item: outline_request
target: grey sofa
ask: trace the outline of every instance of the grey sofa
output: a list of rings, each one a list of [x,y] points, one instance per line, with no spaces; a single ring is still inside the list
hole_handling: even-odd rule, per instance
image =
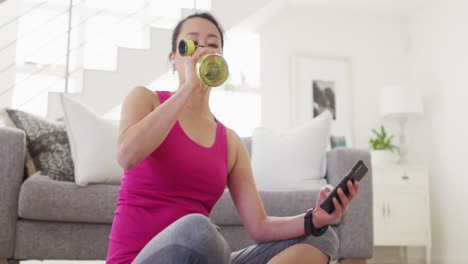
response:
[[[23,172],[25,152],[25,134],[21,130],[9,128],[0,128],[0,262],[7,260],[46,259],[79,260],[105,260],[109,234],[117,199],[117,193],[119,186],[113,185],[97,184],[81,187],[71,182],[54,181],[45,176],[35,175],[23,181]],[[352,203],[348,212],[334,228],[338,233],[340,241],[339,258],[371,258],[373,250],[372,198],[372,169],[362,181],[360,194]],[[254,243],[249,237],[242,225],[227,190],[214,208],[211,215],[212,221],[221,227],[221,231],[233,251]],[[284,192],[260,192],[267,212],[271,215],[279,216],[300,214],[315,204],[318,191]],[[370,164],[370,156],[367,151],[348,148],[338,148],[327,152],[327,179],[330,184],[336,185],[342,176],[357,160],[362,159],[366,164]],[[246,137],[245,141],[250,149],[250,139]]]

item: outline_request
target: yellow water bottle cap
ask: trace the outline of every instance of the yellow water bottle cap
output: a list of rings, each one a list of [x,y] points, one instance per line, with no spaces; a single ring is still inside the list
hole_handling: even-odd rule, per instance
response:
[[[184,39],[180,41],[179,44],[178,48],[180,55],[185,56],[191,56],[194,52],[196,48],[194,41],[192,40],[187,39],[187,40]]]

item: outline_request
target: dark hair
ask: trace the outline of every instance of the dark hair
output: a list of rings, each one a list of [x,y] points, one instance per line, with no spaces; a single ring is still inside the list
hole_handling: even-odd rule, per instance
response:
[[[185,22],[190,19],[195,18],[201,18],[205,19],[209,21],[213,24],[215,25],[219,32],[221,37],[221,46],[223,49],[224,43],[224,38],[223,31],[222,27],[216,19],[209,13],[203,12],[205,13],[195,13],[185,18],[178,23],[173,32],[172,39],[172,47],[171,51],[175,53],[177,48],[177,43],[176,43],[178,35],[179,35],[182,27],[184,23]]]

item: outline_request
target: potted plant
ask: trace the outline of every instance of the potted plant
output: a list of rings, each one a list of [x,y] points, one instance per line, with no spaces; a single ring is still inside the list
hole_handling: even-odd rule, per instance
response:
[[[392,142],[394,135],[389,135],[385,130],[384,126],[381,126],[380,131],[375,130],[377,129],[371,129],[376,138],[371,138],[369,142],[371,147],[371,159],[373,164],[388,163],[395,163],[399,157],[394,152],[399,149]]]

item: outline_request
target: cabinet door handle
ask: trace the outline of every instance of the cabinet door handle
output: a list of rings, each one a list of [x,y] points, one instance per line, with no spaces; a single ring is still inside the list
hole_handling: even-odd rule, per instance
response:
[[[389,204],[387,204],[387,214],[390,218],[391,216],[391,208]]]
[[[386,213],[385,204],[382,204],[382,212],[384,219],[386,217]]]

